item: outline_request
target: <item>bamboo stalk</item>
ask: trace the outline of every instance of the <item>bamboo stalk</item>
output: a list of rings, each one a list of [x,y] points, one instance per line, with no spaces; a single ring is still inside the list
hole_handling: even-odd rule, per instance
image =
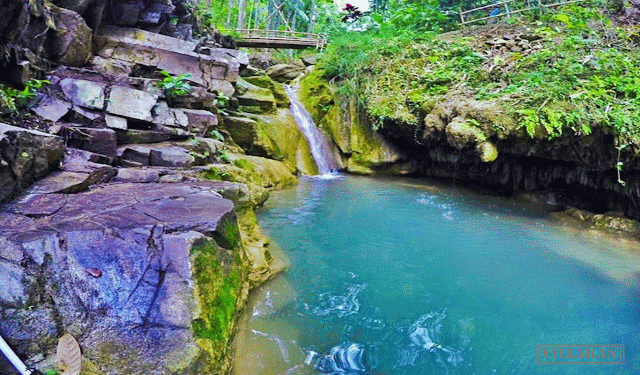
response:
[[[21,375],[31,375],[32,371],[27,368],[26,366],[9,346],[4,339],[0,335],[0,350],[14,367]]]

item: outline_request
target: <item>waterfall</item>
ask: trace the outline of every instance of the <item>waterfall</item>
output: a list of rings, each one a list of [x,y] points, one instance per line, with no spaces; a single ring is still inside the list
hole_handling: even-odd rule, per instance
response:
[[[285,90],[291,102],[290,110],[300,131],[301,131],[307,140],[312,155],[317,165],[320,175],[327,176],[338,170],[337,164],[333,158],[329,142],[323,134],[316,127],[309,113],[297,97],[297,93],[298,87],[285,85]]]

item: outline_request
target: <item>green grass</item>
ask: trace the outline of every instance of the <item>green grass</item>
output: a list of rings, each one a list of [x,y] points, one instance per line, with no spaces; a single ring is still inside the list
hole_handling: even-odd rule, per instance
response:
[[[597,127],[615,135],[620,143],[635,143],[640,133],[640,53],[636,45],[639,39],[638,28],[614,26],[605,14],[608,8],[594,3],[569,6],[544,15],[540,20],[525,20],[531,29],[528,33],[540,36],[543,49],[525,57],[521,53],[487,54],[488,47],[470,37],[464,38],[449,34],[445,37],[431,33],[388,35],[381,32],[345,33],[335,37],[318,64],[324,79],[333,83],[339,94],[356,97],[379,126],[387,120],[417,125],[425,114],[425,103],[430,103],[470,98],[481,101],[494,101],[514,119],[517,126],[533,136],[541,130],[549,139],[565,134],[589,134]]]

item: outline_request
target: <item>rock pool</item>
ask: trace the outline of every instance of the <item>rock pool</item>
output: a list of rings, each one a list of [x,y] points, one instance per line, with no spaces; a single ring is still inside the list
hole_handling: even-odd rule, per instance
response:
[[[406,179],[375,179],[349,176],[333,179],[303,179],[297,187],[275,193],[258,215],[263,228],[283,249],[293,263],[291,269],[254,293],[245,318],[245,328],[237,335],[236,374],[478,374],[640,374],[640,299],[640,253],[637,242],[558,224],[536,206]],[[536,345],[552,345],[625,344],[624,365],[537,365]]]

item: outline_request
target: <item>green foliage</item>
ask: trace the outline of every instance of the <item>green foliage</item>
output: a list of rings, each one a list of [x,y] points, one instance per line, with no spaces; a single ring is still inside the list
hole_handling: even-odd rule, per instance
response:
[[[171,75],[169,72],[163,71],[158,72],[165,77],[157,83],[158,87],[163,90],[167,98],[167,100],[171,102],[178,98],[182,97],[188,94],[192,89],[188,81],[191,77],[191,74],[187,73],[176,76]]]
[[[230,162],[230,158],[227,154],[223,152],[217,157],[223,162],[228,163]]]
[[[252,163],[245,159],[237,159],[236,161],[235,159],[234,165],[249,172],[255,172],[255,167]]]
[[[452,30],[456,28],[457,24],[452,16],[456,13],[441,8],[438,0],[425,0],[421,1],[405,4],[393,12],[387,21],[390,28],[394,30],[401,30],[404,32],[425,32],[427,31],[440,32]]]
[[[421,102],[446,94],[451,86],[457,85],[467,80],[469,75],[479,68],[484,59],[471,48],[467,39],[460,39],[445,41],[434,34],[424,33],[420,35],[398,35],[394,36],[382,33],[366,32],[368,33],[345,33],[336,36],[317,65],[324,73],[324,77],[337,85],[339,93],[349,96],[355,96],[367,109],[370,115],[380,120],[376,124],[382,124],[385,119],[395,119],[408,123],[418,123],[417,108]]]
[[[4,85],[0,85],[0,107],[4,107],[13,112],[17,112],[24,109],[28,106],[30,100],[36,97],[36,92],[46,84],[50,84],[49,80],[44,80],[30,79],[22,90],[20,90]]]
[[[211,168],[203,173],[204,178],[210,180],[229,181],[233,181],[233,174],[229,173],[230,172],[215,167],[211,167]]]
[[[45,375],[59,375],[59,372],[53,369],[49,369],[45,370]]]
[[[218,130],[214,129],[212,129],[208,134],[210,138],[212,138],[219,141],[224,141],[224,137],[223,136]]]
[[[640,56],[627,41],[619,37],[621,30],[610,28],[608,19],[592,8],[577,6],[567,6],[558,14],[547,17],[551,23],[538,29],[538,33],[548,39],[543,50],[517,60],[512,71],[497,76],[492,81],[505,83],[502,89],[493,90],[488,96],[485,91],[478,90],[478,99],[508,98],[515,103],[514,111],[529,134],[533,136],[536,126],[542,126],[551,138],[562,135],[566,129],[579,134],[590,134],[594,126],[603,126],[626,139],[634,138],[639,135],[640,114],[637,110],[640,88]],[[493,83],[480,80],[474,83],[479,86]]]
[[[213,107],[215,107],[217,111],[217,113],[221,114],[224,116],[228,116],[228,114],[226,110],[229,104],[229,97],[225,94],[222,92],[218,92],[216,98],[214,98],[213,103]]]
[[[373,12],[371,16],[372,21],[380,25],[382,32],[389,34],[409,34],[416,35],[423,32],[438,32],[447,31],[455,29],[458,25],[456,17],[458,12],[452,9],[451,6],[437,0],[390,1],[382,0],[371,1],[371,8]]]
[[[598,126],[621,138],[623,143],[639,143],[640,136],[640,53],[637,49],[637,30],[614,28],[599,7],[580,4],[563,7],[554,13],[543,13],[532,33],[540,37],[541,49],[534,53],[490,53],[485,45],[477,45],[472,39],[415,32],[393,33],[383,26],[378,32],[348,33],[336,34],[317,66],[324,72],[324,78],[335,84],[341,94],[357,97],[373,118],[374,129],[389,119],[410,124],[419,124],[421,103],[449,100],[457,96],[496,101],[514,118],[530,136],[554,138],[566,134],[589,134]],[[411,10],[415,2],[409,2],[402,12],[395,13],[391,3],[387,21],[397,19],[397,28],[416,26],[414,19],[425,17]]]
[[[283,14],[289,27],[296,31],[305,32],[321,31],[326,28],[337,11],[334,2],[329,0],[249,0],[244,3],[245,8],[239,9],[240,2],[198,0],[193,8],[193,12],[196,16],[198,27],[198,31],[203,32],[217,30],[224,34],[233,36],[237,34],[235,30],[239,28],[281,30],[288,29],[279,13]],[[240,13],[244,13],[244,25],[238,25]],[[277,6],[280,12],[276,11]]]

